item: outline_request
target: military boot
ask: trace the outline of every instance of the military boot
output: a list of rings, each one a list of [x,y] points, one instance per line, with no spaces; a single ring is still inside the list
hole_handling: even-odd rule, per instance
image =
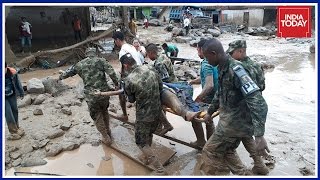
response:
[[[264,163],[261,157],[262,156],[254,156],[252,157],[254,161],[254,165],[252,169],[252,171],[254,174],[261,175],[267,175],[269,173],[269,169],[268,168]]]

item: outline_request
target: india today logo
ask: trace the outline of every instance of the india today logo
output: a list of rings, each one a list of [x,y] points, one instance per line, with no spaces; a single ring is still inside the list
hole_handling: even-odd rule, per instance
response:
[[[281,6],[279,7],[278,8],[278,37],[295,37],[300,38],[307,37],[311,37],[311,7],[307,6]]]

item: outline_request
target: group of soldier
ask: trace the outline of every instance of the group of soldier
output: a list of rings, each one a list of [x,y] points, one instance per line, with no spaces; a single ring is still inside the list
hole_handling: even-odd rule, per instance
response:
[[[141,61],[132,49],[134,47],[126,43],[122,32],[115,32],[113,38],[116,45],[120,47],[119,59],[121,63],[121,74],[119,78],[112,66],[103,58],[98,57],[95,48],[87,48],[86,53],[86,58],[71,67],[59,76],[60,80],[77,74],[83,79],[86,99],[91,117],[94,121],[97,129],[102,135],[102,142],[108,145],[112,143],[111,131],[109,125],[109,116],[108,111],[110,94],[118,95],[123,115],[119,118],[124,121],[128,121],[126,102],[135,103],[136,109],[135,134],[135,142],[142,152],[139,159],[146,164],[153,165],[158,175],[166,175],[166,171],[151,148],[153,133],[157,132],[164,134],[173,129],[166,116],[162,106],[169,107],[178,115],[191,122],[198,140],[194,144],[202,147],[201,170],[205,175],[227,175],[231,172],[237,175],[268,174],[269,170],[262,161],[262,156],[266,156],[269,151],[264,135],[266,118],[268,109],[266,102],[262,96],[262,92],[265,88],[263,71],[260,65],[250,59],[246,54],[246,41],[238,40],[229,44],[229,49],[225,52],[220,41],[214,38],[200,41],[197,48],[199,57],[203,59],[201,66],[201,71],[205,71],[200,80],[203,90],[195,100],[207,107],[207,112],[204,117],[207,133],[207,141],[205,140],[201,122],[194,121],[200,113],[185,108],[174,92],[164,84],[177,82],[172,62],[158,50],[157,45],[151,43],[146,46],[146,55],[153,62],[148,64]],[[247,169],[242,163],[236,151],[241,141],[255,162],[252,170]],[[219,110],[220,118],[216,128],[210,115]],[[107,82],[106,75],[113,81],[114,87]],[[193,80],[189,84],[195,84],[199,80]]]

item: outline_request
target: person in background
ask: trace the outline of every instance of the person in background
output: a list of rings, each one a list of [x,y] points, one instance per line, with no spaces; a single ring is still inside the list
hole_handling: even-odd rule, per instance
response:
[[[7,66],[7,63],[5,63],[5,115],[6,121],[10,135],[6,138],[9,140],[16,140],[21,139],[21,138],[25,133],[23,129],[19,126],[18,108],[17,103],[17,96],[20,96],[21,99],[25,98],[24,97],[24,91],[21,84],[17,71],[13,68]]]
[[[26,17],[21,17],[21,22],[19,26],[20,35],[21,41],[21,45],[22,49],[21,51],[23,54],[26,50],[26,46],[27,47],[29,48],[28,51],[31,52],[31,48],[32,44],[31,45],[32,34],[31,29],[32,27],[30,23],[28,22],[27,21]]]
[[[82,27],[80,17],[79,19],[78,15],[75,15],[73,20],[72,23],[72,28],[73,26],[75,40],[78,41],[78,38],[80,42],[82,40],[81,35],[81,31]]]
[[[134,18],[131,18],[130,22],[129,23],[129,28],[131,33],[135,36],[137,35],[137,26],[135,22],[134,23]]]
[[[170,44],[164,43],[163,45],[162,43],[162,48],[164,49],[166,56],[170,58],[171,57],[177,57],[179,52],[179,50],[174,44]]]
[[[186,30],[186,35],[190,34],[189,33],[190,27],[190,19],[188,13],[187,15],[183,22],[184,23],[184,27]]]
[[[143,28],[146,29],[148,29],[149,24],[148,19],[145,15],[144,21],[144,25]]]
[[[141,62],[145,63],[143,62],[145,62],[144,59],[146,56],[146,51],[145,47],[140,45],[140,43],[138,39],[134,39],[133,41],[133,45],[139,54],[139,55]]]

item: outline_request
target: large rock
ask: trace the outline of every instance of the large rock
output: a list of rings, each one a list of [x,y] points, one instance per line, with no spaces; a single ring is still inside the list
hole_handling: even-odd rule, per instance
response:
[[[193,40],[191,39],[193,38],[189,37],[181,36],[177,36],[175,39],[177,43],[188,43]]]
[[[22,161],[22,160],[23,159],[19,158],[17,159],[12,162],[12,166],[15,167],[20,165]]]
[[[47,161],[46,161],[39,157],[35,157],[31,156],[33,157],[27,157],[23,159],[21,163],[21,167],[27,167],[38,166],[47,164]]]
[[[46,146],[46,153],[47,151],[46,155],[47,157],[51,157],[55,156],[61,152],[62,152],[63,149],[61,145],[59,144],[53,144],[49,146]]]
[[[41,80],[36,78],[33,78],[29,80],[27,84],[27,91],[30,93],[41,94],[45,92],[44,86]]]
[[[41,95],[38,95],[35,99],[33,103],[33,105],[37,105],[41,104],[46,100],[47,96],[43,94],[39,94]]]
[[[183,34],[183,30],[184,29],[180,28],[175,27],[174,29],[173,27],[172,34],[174,36],[182,35]]]
[[[220,31],[216,29],[209,29],[206,31],[214,37],[217,37],[221,35],[221,31]]]
[[[20,108],[25,107],[32,104],[32,99],[30,95],[26,95],[23,100],[18,100],[18,107]]]
[[[63,141],[61,147],[62,145],[62,149],[65,151],[70,151],[76,149],[80,147],[80,143],[76,142],[72,140],[66,140],[68,141]]]
[[[10,153],[10,157],[15,160],[16,159],[18,159],[21,155],[21,153],[16,151],[17,152],[14,152]]]
[[[56,96],[60,94],[64,91],[68,89],[70,87],[62,82],[64,81],[57,81],[57,79],[55,79],[51,76],[49,76],[47,77],[42,79],[42,82],[44,86],[45,90],[45,92],[54,95],[52,96]]]
[[[156,19],[153,19],[149,20],[149,25],[152,26],[161,26],[162,24],[160,20]]]
[[[189,42],[190,46],[195,47],[197,47],[198,42],[199,44],[200,38],[195,39],[197,40],[193,40]]]
[[[63,131],[67,131],[69,128],[70,130],[70,128],[72,124],[70,121],[66,120],[64,122],[60,127],[60,129],[65,130]]]
[[[53,139],[61,136],[64,135],[65,132],[63,130],[59,129],[53,129],[55,130],[50,130],[52,131],[48,132],[47,136],[49,139]]]

